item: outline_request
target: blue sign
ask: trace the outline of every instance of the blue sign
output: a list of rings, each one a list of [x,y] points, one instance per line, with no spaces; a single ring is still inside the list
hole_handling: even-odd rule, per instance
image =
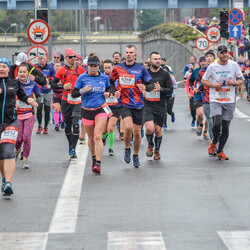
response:
[[[230,25],[230,32],[229,36],[232,38],[242,37],[241,36],[241,25]]]
[[[239,24],[243,19],[243,12],[242,14],[241,10],[237,9],[233,9],[229,12],[228,17],[228,19],[230,23],[230,24],[235,25]]]

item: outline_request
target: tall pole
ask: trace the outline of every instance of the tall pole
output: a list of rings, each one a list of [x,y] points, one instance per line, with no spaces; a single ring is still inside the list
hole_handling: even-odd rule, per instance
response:
[[[50,37],[48,41],[48,47],[49,61],[53,60],[52,59],[52,38],[50,34]],[[51,11],[50,6],[50,0],[47,0],[48,14],[48,24],[51,29],[51,16],[50,9]]]
[[[82,46],[83,41],[83,37],[82,32],[83,34],[82,29],[82,4],[81,0],[79,0],[79,20],[80,18],[79,23],[80,39],[80,51],[82,56],[83,52],[83,44]]]
[[[3,31],[5,32],[5,56],[7,59],[7,31]]]

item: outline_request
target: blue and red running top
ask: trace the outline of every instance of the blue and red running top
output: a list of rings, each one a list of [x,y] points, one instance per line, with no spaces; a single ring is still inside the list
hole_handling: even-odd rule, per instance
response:
[[[137,86],[139,84],[143,84],[147,83],[152,79],[150,75],[144,66],[138,63],[136,63],[130,66],[131,65],[126,65],[126,63],[121,63],[121,64],[114,66],[110,79],[110,80],[114,82],[118,79],[118,84],[116,88],[116,90],[121,90],[121,105],[134,109],[139,109],[144,107],[143,94],[139,89]]]

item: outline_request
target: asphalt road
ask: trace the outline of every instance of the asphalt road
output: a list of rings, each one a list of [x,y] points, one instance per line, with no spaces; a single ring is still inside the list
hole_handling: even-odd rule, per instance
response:
[[[168,130],[164,131],[161,152],[162,159],[157,162],[147,158],[145,154],[147,143],[143,137],[140,154],[141,168],[135,170],[131,164],[123,164],[124,143],[116,138],[114,148],[115,156],[108,156],[108,147],[105,148],[102,164],[102,174],[96,177],[91,171],[91,160],[86,146],[78,146],[79,161],[69,164],[66,138],[63,131],[55,132],[51,126],[48,135],[33,135],[30,159],[31,170],[23,170],[19,160],[13,182],[14,194],[10,199],[0,198],[0,249],[48,249],[125,250],[144,249],[197,250],[250,249],[249,239],[250,231],[250,195],[250,162],[249,158],[250,124],[250,106],[245,97],[237,101],[237,117],[231,123],[229,139],[224,150],[229,157],[230,161],[220,161],[213,157],[209,157],[207,153],[208,141],[196,136],[194,129],[190,127],[191,119],[188,108],[188,101],[184,89],[177,89],[174,109],[176,116],[176,123],[168,122]]]

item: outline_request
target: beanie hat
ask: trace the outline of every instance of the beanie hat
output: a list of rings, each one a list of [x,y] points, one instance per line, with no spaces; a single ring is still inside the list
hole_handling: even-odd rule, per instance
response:
[[[82,61],[83,61],[83,60],[82,56],[78,53],[77,55],[76,53],[76,58]]]
[[[4,63],[5,64],[10,68],[10,63],[8,59],[4,57],[1,57],[0,59],[0,63]]]
[[[22,62],[27,62],[28,61],[28,57],[25,53],[21,52],[23,53],[20,53],[17,55],[16,64],[17,65],[19,66]]]

